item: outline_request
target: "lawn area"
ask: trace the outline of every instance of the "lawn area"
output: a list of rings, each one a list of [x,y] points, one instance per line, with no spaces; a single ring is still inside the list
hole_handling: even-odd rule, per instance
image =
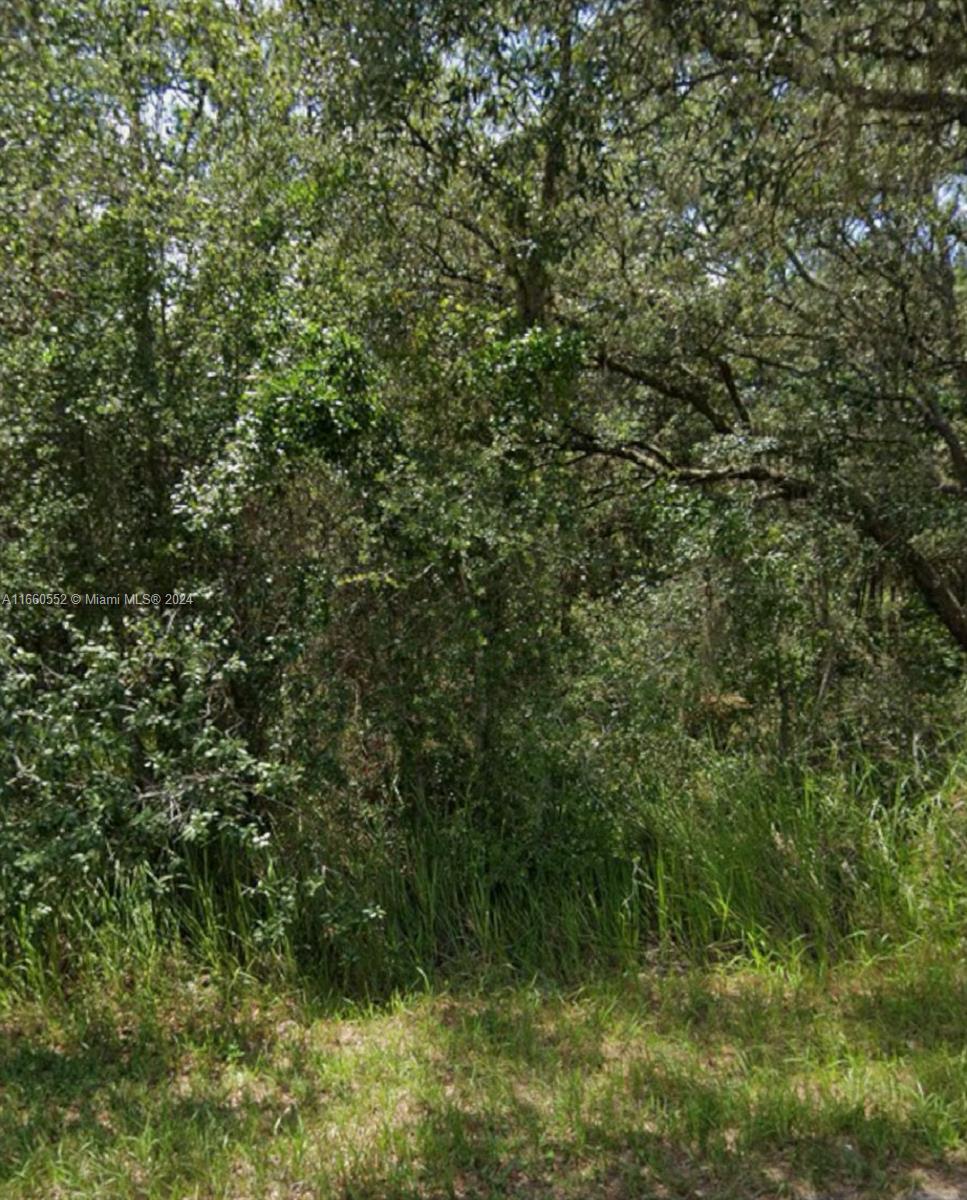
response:
[[[326,1005],[248,978],[208,974],[160,957],[149,975],[113,974],[37,1000],[23,987],[9,989],[3,999],[0,1051],[0,1193],[5,1197],[279,1197],[555,1197],[952,1197],[967,1193],[967,968],[919,948],[877,962],[781,971],[737,965],[699,969],[657,959],[642,973],[572,989],[494,981],[400,996],[371,1008]]]

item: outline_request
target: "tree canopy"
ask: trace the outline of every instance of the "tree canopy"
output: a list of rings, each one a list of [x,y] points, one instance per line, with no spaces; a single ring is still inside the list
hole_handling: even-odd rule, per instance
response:
[[[515,830],[514,869],[555,845],[564,857],[623,836],[622,775],[634,761],[681,776],[704,749],[817,765],[854,746],[886,762],[944,734],[961,701],[967,618],[967,20],[958,0],[901,3],[512,0],[237,0],[16,0],[0,14],[0,228],[5,294],[0,313],[0,544],[5,896],[46,896],[73,872],[134,860],[169,865],[220,839],[256,857],[270,835],[290,850],[319,838],[350,876],[403,810]],[[137,594],[158,601],[100,606],[85,597]]]

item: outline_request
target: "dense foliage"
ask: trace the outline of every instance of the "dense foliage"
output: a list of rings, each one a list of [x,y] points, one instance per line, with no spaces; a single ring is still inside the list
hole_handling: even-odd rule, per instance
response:
[[[7,952],[57,928],[72,899],[138,885],[192,929],[212,905],[224,935],[366,985],[470,952],[553,961],[633,950],[654,936],[761,951],[799,939],[821,952],[856,930],[901,934],[933,912],[956,924],[964,845],[956,760],[967,636],[967,28],[960,3],[662,3],[487,0],[335,0],[327,5],[179,0],[16,0],[0,12],[0,235],[5,293],[0,314],[0,908]]]

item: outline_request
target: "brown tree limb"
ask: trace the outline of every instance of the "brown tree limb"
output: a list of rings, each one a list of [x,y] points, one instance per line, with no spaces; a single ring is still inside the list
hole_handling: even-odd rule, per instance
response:
[[[705,418],[717,433],[728,434],[733,432],[733,426],[713,407],[705,387],[679,380],[670,380],[662,375],[636,365],[634,366],[615,359],[602,350],[597,357],[597,366],[644,385],[669,398],[683,401]]]
[[[836,515],[878,546],[900,566],[926,605],[940,621],[963,652],[967,653],[967,612],[944,573],[916,548],[905,534],[895,526],[863,490],[839,478],[825,494],[834,498]],[[788,501],[814,499],[820,494],[819,482],[792,475],[761,464],[736,465],[708,468],[674,465],[666,455],[643,443],[605,444],[588,434],[574,430],[568,448],[581,451],[584,456],[599,456],[628,462],[649,475],[649,485],[659,478],[691,486],[710,487],[732,483],[751,483],[763,486],[763,496]]]

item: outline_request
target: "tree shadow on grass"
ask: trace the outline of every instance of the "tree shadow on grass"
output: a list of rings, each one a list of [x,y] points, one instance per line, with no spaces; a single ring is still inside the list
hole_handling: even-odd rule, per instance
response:
[[[695,1200],[699,1197],[733,1200],[774,1197],[810,1196],[830,1200],[882,1199],[904,1185],[899,1169],[890,1175],[856,1169],[843,1161],[820,1191],[809,1185],[810,1144],[806,1138],[783,1153],[765,1154],[705,1147],[653,1132],[633,1122],[591,1122],[579,1140],[559,1134],[522,1142],[516,1131],[518,1123],[527,1125],[528,1115],[511,1110],[498,1118],[485,1107],[446,1102],[429,1106],[412,1134],[412,1157],[418,1168],[398,1172],[386,1164],[369,1164],[345,1180],[338,1194],[346,1200],[502,1200],[509,1197],[555,1200]],[[830,1149],[823,1145],[818,1152],[826,1159]]]
[[[441,1023],[446,1031],[448,1046],[466,1058],[473,1055],[505,1059],[521,1067],[539,1072],[564,1067],[596,1069],[604,1062],[604,1024],[595,1012],[574,1015],[563,1006],[551,1001],[549,1010],[526,993],[522,996],[511,992],[502,998],[483,1002],[477,1000],[450,1006],[444,1010]]]
[[[120,1085],[133,1082],[147,1088],[164,1078],[167,1061],[164,1049],[152,1038],[139,1036],[132,1041],[99,1031],[81,1044],[67,1048],[35,1042],[25,1036],[15,1037],[0,1047],[0,1079],[5,1100],[0,1111],[0,1180],[11,1177],[41,1145],[56,1143],[69,1128],[81,1134],[96,1146],[105,1145],[113,1138],[118,1114],[114,1096]]]
[[[412,1135],[420,1168],[419,1186],[370,1169],[347,1183],[346,1198],[551,1196],[588,1198],[817,1196],[823,1199],[913,1195],[912,1170],[942,1160],[944,1148],[967,1138],[967,1077],[961,1052],[967,1001],[959,975],[940,968],[932,975],[873,978],[854,991],[827,998],[821,989],[799,994],[761,987],[725,989],[713,976],[687,978],[649,1012],[648,994],[622,995],[602,1007],[535,1002],[520,993],[445,1003],[433,1032],[433,1057],[448,1082],[448,1096],[425,1105]],[[887,1072],[888,1085],[868,1095],[855,1086],[841,1040],[855,1033],[875,1079]],[[554,1102],[556,1088],[575,1091],[573,1127],[568,1131]],[[622,1018],[651,1015],[647,1036],[615,1035]],[[491,1090],[473,1080],[488,1071],[520,1084]],[[912,1048],[909,1037],[919,1010],[919,1039]],[[899,1103],[892,1088],[901,1083],[909,1090]],[[539,1103],[519,1099],[521,1094],[541,1095]],[[943,1196],[960,1195],[960,1187],[950,1186]]]
[[[584,1200],[813,1196],[826,1200],[902,1196],[910,1168],[941,1159],[943,1148],[967,1138],[967,1080],[964,1065],[966,994],[962,972],[942,965],[916,973],[875,974],[829,998],[822,991],[724,983],[710,974],[654,984],[647,979],[587,993],[586,1003],[522,990],[430,1002],[410,1104],[384,1158],[363,1152],[337,1181],[320,1164],[317,1184],[303,1183],[301,1195],[362,1200],[525,1197]],[[167,1131],[168,1142],[150,1154],[171,1194],[202,1186],[213,1170],[209,1155],[250,1154],[287,1130],[285,1102],[269,1089],[235,1098],[181,1076],[185,1044],[150,1022],[123,1031],[105,1023],[64,1040],[64,1046],[23,1035],[0,1044],[0,1190],[39,1152],[76,1137],[94,1157],[108,1161],[123,1139],[138,1137],[149,1126]],[[262,1061],[263,1041],[227,1016],[196,1031],[216,1068],[238,1060],[260,1079],[312,1093],[311,1066],[292,1049],[282,1056],[289,1065]],[[868,1099],[840,1087],[845,1070],[836,1060],[836,1039],[855,1038],[878,1071],[893,1072],[910,1089],[911,1103],[889,1104],[889,1089]]]
[[[225,1147],[263,1138],[266,1133],[283,1128],[292,1108],[277,1096],[256,1099],[246,1094],[228,1098],[209,1094],[182,1074],[183,1045],[160,1029],[145,1024],[124,1032],[105,1025],[87,1028],[62,1046],[43,1043],[26,1035],[12,1036],[0,1049],[0,1186],[20,1174],[34,1157],[69,1140],[84,1146],[85,1155],[110,1156],[113,1147],[154,1130],[163,1158],[167,1140],[172,1143],[171,1160],[163,1168],[172,1178],[185,1176],[192,1162],[204,1162],[207,1146]],[[214,1045],[230,1046],[237,1055],[254,1057],[258,1047],[245,1047],[244,1031],[229,1024],[213,1033]]]
[[[368,1163],[345,1178],[337,1194],[345,1200],[499,1200],[510,1197],[553,1200],[692,1200],[702,1197],[724,1200],[760,1200],[798,1197],[819,1200],[882,1200],[896,1196],[951,1200],[967,1191],[916,1192],[910,1165],[889,1161],[876,1165],[864,1159],[862,1137],[858,1149],[845,1137],[806,1129],[777,1140],[773,1147],[727,1147],[721,1138],[708,1143],[655,1133],[632,1119],[590,1121],[579,1140],[560,1134],[521,1140],[516,1126],[534,1122],[534,1115],[510,1109],[498,1117],[485,1106],[450,1101],[429,1105],[411,1134],[410,1164]]]
[[[901,1054],[913,1048],[967,1053],[967,975],[963,970],[954,971],[946,964],[929,964],[920,971],[902,978],[891,978],[874,982],[868,989],[848,999],[846,1008],[851,1019],[862,1023],[885,1055]]]

